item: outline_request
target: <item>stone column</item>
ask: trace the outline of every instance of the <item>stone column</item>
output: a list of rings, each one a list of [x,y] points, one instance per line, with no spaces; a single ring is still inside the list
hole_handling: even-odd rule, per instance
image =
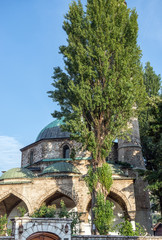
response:
[[[135,221],[145,228],[148,233],[151,233],[151,227],[150,206],[149,196],[146,188],[147,184],[143,181],[141,177],[139,177],[138,170],[142,169],[145,170],[145,166],[144,161],[142,154],[142,150],[140,141],[140,137],[138,119],[136,118],[132,118],[128,124],[130,131],[131,129],[131,134],[129,135],[130,139],[131,140],[119,140],[118,143],[118,160],[122,162],[126,162],[132,165],[132,170],[129,170],[129,176],[136,176],[135,182],[134,183],[134,187],[136,206],[136,210]]]
[[[130,122],[129,121],[128,126],[131,132],[132,133],[128,135],[130,139],[129,140],[125,139],[126,140],[119,139],[118,142],[118,160],[122,162],[126,162],[129,163],[135,167],[136,167],[144,169],[145,168],[142,154],[142,150],[140,140],[139,128],[138,119],[136,118],[132,118]]]

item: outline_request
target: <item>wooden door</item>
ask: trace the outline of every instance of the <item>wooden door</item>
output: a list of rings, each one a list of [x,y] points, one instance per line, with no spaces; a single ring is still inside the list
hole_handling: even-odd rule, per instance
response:
[[[55,235],[50,233],[40,232],[39,233],[35,233],[28,237],[26,240],[59,240],[60,238],[59,237]]]

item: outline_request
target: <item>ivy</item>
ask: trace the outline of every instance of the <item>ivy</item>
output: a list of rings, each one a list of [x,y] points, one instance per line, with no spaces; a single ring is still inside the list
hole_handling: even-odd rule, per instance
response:
[[[113,204],[109,201],[106,199],[107,195],[110,191],[111,186],[113,182],[112,177],[112,172],[111,168],[108,163],[104,163],[102,166],[95,169],[91,167],[90,167],[86,176],[85,179],[86,182],[91,195],[95,192],[96,198],[95,204],[94,208],[92,205],[92,210],[94,214],[94,223],[98,231],[101,235],[103,234],[107,234],[110,230],[114,216],[113,213]]]
[[[106,163],[105,162],[102,166],[102,167],[97,168],[97,171],[98,179],[102,186],[104,186],[108,193],[109,193],[113,180],[112,179],[112,171],[110,166]]]
[[[108,200],[107,199],[106,201],[104,196],[100,191],[98,194],[97,192],[96,205],[94,208],[95,217],[94,222],[98,231],[100,234],[101,235],[107,235],[110,230],[111,229],[114,217],[113,210],[113,203]]]
[[[111,186],[113,182],[112,177],[112,171],[110,165],[106,163],[105,163],[100,167],[96,168],[96,170],[92,169],[92,167],[90,167],[87,174],[85,178],[85,180],[88,186],[90,192],[91,194],[94,188],[96,189],[97,188],[97,184],[99,183],[104,187],[107,192],[108,193],[109,193]]]

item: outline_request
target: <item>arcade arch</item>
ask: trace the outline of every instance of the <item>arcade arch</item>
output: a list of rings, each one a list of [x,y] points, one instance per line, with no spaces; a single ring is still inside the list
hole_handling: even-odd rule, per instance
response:
[[[123,217],[130,218],[131,220],[131,216],[129,215],[129,211],[131,211],[131,206],[128,200],[124,194],[120,192],[116,189],[115,188],[111,188],[111,190],[107,197],[108,200],[112,202],[113,202],[114,207],[113,208],[115,218],[114,221],[114,225],[119,224],[117,223],[121,222]],[[85,216],[85,222],[88,223],[90,221],[91,217],[90,210],[91,212],[91,200],[90,200],[87,206],[86,210],[87,214]]]
[[[60,206],[60,201],[63,200],[67,209],[70,211],[70,210],[75,209],[76,211],[76,203],[72,198],[70,193],[68,193],[57,190],[58,191],[52,192],[45,197],[40,202],[39,208],[44,202],[47,205],[51,205],[55,204],[57,209],[58,209],[62,206]]]
[[[26,212],[29,212],[28,208],[24,201],[23,200],[12,193],[8,194],[5,198],[1,199],[0,206],[0,216],[6,214],[7,214],[8,222],[9,223],[8,226],[9,230],[11,227],[10,220],[15,218],[16,217],[21,217],[21,213],[19,209],[19,207],[22,208],[24,208]]]
[[[21,206],[22,204],[30,214],[32,211],[31,205],[30,204],[28,200],[22,195],[12,189],[10,191],[3,193],[0,197],[0,206],[3,206],[3,212],[4,210],[6,214],[9,215],[11,211],[14,207],[17,207],[21,202]],[[0,215],[4,215],[2,214],[1,213],[1,207],[0,209]]]

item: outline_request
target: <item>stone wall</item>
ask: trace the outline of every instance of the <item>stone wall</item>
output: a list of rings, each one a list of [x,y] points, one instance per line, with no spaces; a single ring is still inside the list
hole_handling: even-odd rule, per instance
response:
[[[0,236],[0,240],[14,240],[14,237],[4,236]]]
[[[162,237],[155,237],[151,236],[143,237],[145,236],[137,237],[117,236],[107,236],[99,235],[95,236],[97,235],[93,236],[92,235],[90,236],[74,236],[70,239],[73,240],[161,240],[162,238]]]
[[[26,205],[30,214],[35,210],[33,209],[39,208],[44,201],[53,196],[58,192],[63,194],[71,198],[75,204],[79,212],[87,212],[87,207],[91,199],[90,194],[88,194],[88,189],[86,185],[85,181],[77,177],[70,178],[70,177],[63,178],[59,178],[55,180],[55,182],[53,178],[45,178],[37,178],[33,179],[31,183],[17,184],[9,184],[1,185],[0,203],[1,203],[13,195],[24,202]],[[113,183],[111,190],[110,197],[114,200],[118,200],[119,205],[121,201],[121,206],[129,212],[135,212],[135,201],[133,187],[133,180],[129,179],[116,179]]]
[[[70,239],[72,240],[161,240],[162,238],[162,237],[127,237],[123,236],[125,237],[119,236],[75,236]],[[0,240],[15,240],[15,238],[13,237],[4,236],[0,236]]]
[[[70,151],[73,147],[76,151],[76,158],[86,158],[90,157],[90,153],[87,151],[84,152],[81,147],[81,144],[74,141],[72,141],[68,139],[60,140],[62,139],[51,139],[49,140],[43,140],[32,144],[22,149],[21,148],[22,154],[22,161],[21,166],[24,167],[29,165],[30,161],[30,153],[33,152],[33,163],[35,163],[43,159],[58,159],[63,158],[63,146],[68,145],[70,149]]]
[[[4,236],[0,236],[0,240],[14,240],[14,237]]]
[[[162,238],[162,237],[149,237],[151,236],[143,237],[130,237],[122,236],[124,237],[120,236],[74,236],[70,239],[73,240],[161,240]],[[14,237],[4,236],[0,236],[0,240],[15,240],[15,238]]]

